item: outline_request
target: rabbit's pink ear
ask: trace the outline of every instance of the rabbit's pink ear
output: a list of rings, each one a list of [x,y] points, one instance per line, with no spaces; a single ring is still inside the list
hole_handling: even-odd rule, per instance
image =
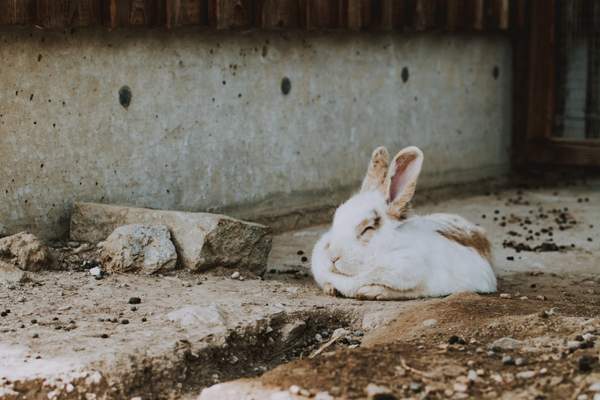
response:
[[[390,166],[387,182],[387,186],[388,214],[395,218],[400,219],[406,214],[410,202],[414,195],[418,177],[420,173],[423,161],[423,153],[419,148],[412,146],[400,151],[395,157]]]
[[[360,192],[374,191],[378,190],[385,194],[386,192],[386,179],[389,162],[389,153],[385,147],[382,146],[377,148],[373,151],[366,175],[362,183]]]

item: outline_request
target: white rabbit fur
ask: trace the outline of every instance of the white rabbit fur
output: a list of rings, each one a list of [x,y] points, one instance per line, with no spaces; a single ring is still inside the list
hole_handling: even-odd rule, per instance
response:
[[[347,297],[366,299],[397,299],[447,295],[453,293],[468,291],[479,292],[494,292],[496,288],[496,278],[490,262],[491,256],[489,244],[482,228],[477,227],[458,215],[436,214],[425,216],[409,216],[409,202],[413,195],[423,159],[423,153],[416,147],[409,147],[398,153],[388,170],[388,154],[384,147],[374,151],[361,191],[339,207],[336,211],[331,229],[323,235],[315,245],[312,256],[312,272],[317,284],[329,294],[338,292]]]

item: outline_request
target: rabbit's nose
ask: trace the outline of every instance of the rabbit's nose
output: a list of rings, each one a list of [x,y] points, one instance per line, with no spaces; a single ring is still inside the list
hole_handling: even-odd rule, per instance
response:
[[[336,257],[331,257],[330,259],[333,264],[334,264],[342,257],[338,256],[334,256]]]

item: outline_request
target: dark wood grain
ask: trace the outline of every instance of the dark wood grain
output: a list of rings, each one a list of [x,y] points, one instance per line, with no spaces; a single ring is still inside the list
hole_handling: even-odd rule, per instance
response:
[[[165,0],[164,6],[165,10],[164,10],[166,25],[169,28],[191,25],[206,25],[208,21],[208,4],[207,0]],[[160,10],[158,14],[162,14]]]
[[[36,7],[36,0],[0,0],[0,25],[22,25],[35,23]]]

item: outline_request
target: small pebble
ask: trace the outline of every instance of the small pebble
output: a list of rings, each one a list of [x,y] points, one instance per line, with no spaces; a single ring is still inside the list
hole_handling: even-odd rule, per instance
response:
[[[410,390],[414,392],[420,392],[422,389],[422,384],[417,382],[411,382],[409,386]]]
[[[423,326],[428,328],[433,327],[437,325],[437,320],[435,319],[426,319],[428,320],[424,320],[422,324],[423,324]]]
[[[467,385],[466,385],[462,383],[456,382],[458,383],[454,383],[453,387],[454,391],[463,393],[467,391]]]
[[[572,351],[574,351],[580,348],[581,346],[581,342],[576,340],[572,340],[567,342],[567,348]]]
[[[527,371],[523,371],[516,374],[516,377],[519,379],[529,379],[533,378],[536,374],[536,372],[534,371],[529,370]]]
[[[297,385],[293,385],[289,387],[289,392],[294,395],[298,395],[300,392],[301,388]]]
[[[581,357],[580,357],[578,361],[578,367],[580,372],[590,372],[593,368],[598,362],[598,357],[593,356],[589,355],[585,355]]]
[[[476,371],[471,369],[471,370],[468,371],[467,379],[471,382],[475,382],[477,380],[478,376],[477,372]]]
[[[237,271],[233,272],[231,275],[231,279],[239,279],[240,275],[241,274]]]
[[[102,269],[101,271],[100,267],[94,267],[90,269],[89,268],[89,273],[97,279],[100,279],[102,276]]]
[[[128,302],[130,304],[140,304],[141,302],[141,298],[139,297],[131,297]]]
[[[461,338],[455,335],[452,335],[448,340],[448,344],[452,344],[451,345],[455,344],[459,344],[463,345],[467,343]]]
[[[527,362],[527,360],[525,358],[521,357],[517,357],[514,362],[516,366],[521,366],[526,364]]]
[[[501,293],[499,296],[499,297],[504,299],[508,299],[512,298],[511,294],[507,293]]]
[[[515,363],[514,358],[508,355],[506,355],[502,357],[502,363],[505,365],[514,365]]]

